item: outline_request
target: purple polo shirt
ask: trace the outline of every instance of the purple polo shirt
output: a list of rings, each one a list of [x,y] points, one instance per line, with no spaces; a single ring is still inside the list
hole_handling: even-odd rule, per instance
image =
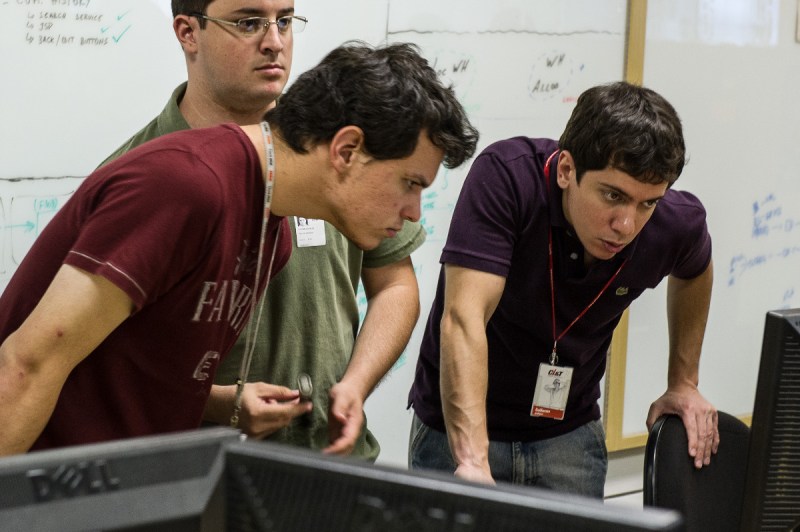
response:
[[[491,441],[532,441],[561,435],[601,416],[597,402],[611,336],[624,310],[647,288],[653,288],[667,275],[690,279],[703,273],[711,260],[711,240],[707,230],[705,208],[691,193],[669,190],[635,240],[609,261],[598,261],[586,270],[583,264],[583,248],[566,220],[561,207],[561,190],[556,183],[555,157],[552,162],[549,191],[543,174],[546,160],[558,148],[556,140],[515,137],[490,145],[476,158],[463,185],[440,262],[505,276],[505,289],[496,310],[487,326],[488,352],[487,423]],[[559,365],[573,366],[574,370],[564,421],[529,416],[539,364],[548,361],[554,342],[548,262],[548,233],[551,226],[553,235],[556,329],[558,335],[582,312],[627,258],[628,262],[601,297],[558,342]],[[424,333],[409,402],[424,423],[442,432],[445,428],[440,398],[439,375],[440,326],[444,297],[444,274],[442,268],[435,298]]]

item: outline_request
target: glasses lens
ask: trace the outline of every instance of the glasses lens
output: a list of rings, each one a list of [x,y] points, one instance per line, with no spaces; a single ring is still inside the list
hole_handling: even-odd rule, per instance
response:
[[[293,33],[301,33],[305,29],[307,20],[301,17],[295,16],[286,18],[292,18],[291,27]]]
[[[265,19],[256,17],[241,19],[236,22],[236,27],[240,33],[250,35],[255,34],[263,27],[265,23]]]

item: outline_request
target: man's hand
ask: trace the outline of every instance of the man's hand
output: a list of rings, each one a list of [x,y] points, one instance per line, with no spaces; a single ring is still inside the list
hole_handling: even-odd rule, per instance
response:
[[[703,397],[695,387],[686,386],[679,389],[670,389],[651,405],[647,419],[647,426],[649,431],[657,419],[664,414],[676,414],[680,416],[686,429],[688,440],[688,454],[694,458],[694,464],[697,469],[710,464],[711,454],[716,454],[719,444],[718,418],[716,408]]]
[[[312,405],[311,401],[301,402],[299,398],[299,391],[280,386],[260,382],[256,383],[246,383],[242,392],[241,410],[239,414],[239,428],[251,438],[262,439],[287,426],[297,417],[311,411]],[[206,407],[205,419],[221,425],[228,424],[233,411],[236,389],[235,385],[222,386],[214,385]]]
[[[364,426],[363,400],[357,392],[341,382],[331,388],[329,394],[330,399],[328,416],[329,446],[323,449],[323,453],[328,454],[347,455],[351,454]]]
[[[490,485],[495,485],[496,483],[490,472],[483,468],[462,464],[457,467],[455,472],[455,476],[464,480]]]

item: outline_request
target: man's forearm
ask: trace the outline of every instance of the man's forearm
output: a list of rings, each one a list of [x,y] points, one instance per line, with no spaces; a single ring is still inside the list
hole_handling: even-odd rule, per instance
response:
[[[445,422],[452,453],[457,465],[464,465],[484,469],[488,475],[488,451],[489,443],[486,420],[487,366],[487,347],[485,334],[470,338],[465,328],[458,324],[454,324],[445,316],[442,321],[440,371],[441,397]],[[484,331],[482,327],[476,330]]]
[[[668,316],[670,347],[668,382],[670,388],[682,386],[697,386],[699,379],[699,363],[709,310],[713,277],[713,265],[709,264],[705,272],[693,279],[685,280],[670,278],[668,282]]]
[[[45,383],[37,382],[37,375],[31,368],[18,364],[13,356],[8,355],[8,347],[5,343],[0,349],[0,427],[0,456],[27,452],[43,429],[55,406],[57,394],[51,396],[44,393],[47,388]],[[11,343],[14,337],[9,337],[7,342]]]
[[[233,411],[236,389],[236,385],[212,385],[211,391],[206,403],[203,417],[204,421],[222,425],[226,425],[230,423],[230,419]]]
[[[384,289],[369,300],[366,316],[355,342],[351,360],[342,382],[350,383],[358,389],[365,400],[396,362],[407,345],[419,315],[419,300],[416,285],[412,287],[399,285]]]

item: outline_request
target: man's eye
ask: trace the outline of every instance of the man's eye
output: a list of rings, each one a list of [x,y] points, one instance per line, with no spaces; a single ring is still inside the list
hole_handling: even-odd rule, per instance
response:
[[[284,31],[290,27],[292,23],[292,17],[282,17],[277,19],[275,23],[280,31],[282,32]]]
[[[244,33],[253,33],[257,31],[263,24],[260,19],[256,18],[250,18],[246,19],[242,19],[237,22],[238,29]]]

